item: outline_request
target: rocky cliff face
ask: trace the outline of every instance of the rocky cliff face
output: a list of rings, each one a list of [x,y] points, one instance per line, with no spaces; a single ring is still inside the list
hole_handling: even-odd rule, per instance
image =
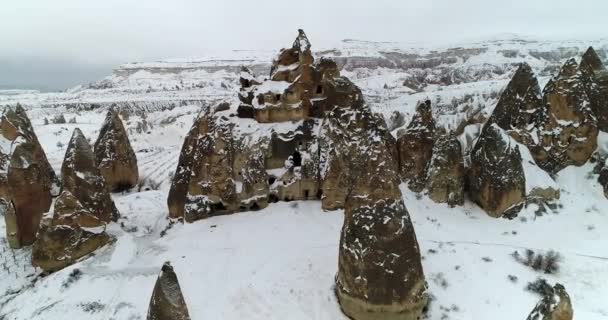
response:
[[[592,102],[587,93],[585,85],[587,81],[586,76],[582,73],[574,59],[570,59],[564,65],[557,76],[551,79],[543,91],[543,130],[541,134],[540,146],[545,150],[546,154],[534,154],[538,165],[545,170],[554,173],[570,165],[582,165],[590,158],[597,146],[597,138],[598,132],[597,119],[593,111]]]
[[[139,176],[138,172],[137,159],[129,141],[126,131],[116,110],[112,109],[107,114],[97,139],[94,145],[95,161],[110,190],[116,192],[126,190],[134,187],[137,183]]]
[[[451,207],[464,204],[465,196],[465,171],[463,154],[461,145],[455,135],[451,134],[444,134],[439,136],[433,147],[432,157],[428,166],[428,171],[426,179],[426,185],[429,197],[434,201],[440,203],[446,203]]]
[[[20,106],[13,108],[7,106],[0,121],[0,195],[6,205],[7,210],[3,213],[6,223],[7,238],[10,246],[14,248],[19,248],[26,245],[31,245],[35,239],[43,213],[49,209],[53,192],[57,192],[58,182],[55,174],[49,163],[24,109]]]
[[[518,144],[495,123],[485,126],[471,154],[471,165],[467,174],[469,193],[470,197],[491,216],[496,217],[518,213],[524,203],[526,191],[525,175]]]
[[[425,184],[425,180],[427,173],[427,168],[432,156],[433,151],[435,128],[435,122],[432,114],[431,101],[428,100],[419,104],[416,108],[416,113],[405,131],[398,134],[397,144],[399,152],[399,158],[400,172],[403,179],[413,191],[421,191]]]
[[[76,262],[81,258],[91,253],[110,242],[111,238],[105,231],[106,223],[100,220],[96,213],[96,207],[85,207],[70,191],[63,191],[56,200],[51,218],[43,222],[32,252],[32,264],[48,272],[58,271]]]
[[[109,193],[109,189],[95,162],[95,157],[92,149],[89,143],[80,130],[76,127],[67,148],[61,169],[61,173],[63,186],[63,191],[68,191],[84,206],[91,209],[97,218],[104,222],[115,221],[119,218],[119,213]]]

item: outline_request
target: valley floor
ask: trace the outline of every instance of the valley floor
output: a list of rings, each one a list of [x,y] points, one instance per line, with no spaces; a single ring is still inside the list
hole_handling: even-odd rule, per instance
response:
[[[147,119],[158,127],[148,133],[132,133],[131,139],[139,160],[141,176],[160,182],[159,190],[115,194],[114,199],[122,215],[120,222],[109,225],[109,231],[117,241],[80,262],[59,272],[43,277],[30,266],[30,249],[10,251],[5,243],[4,220],[0,224],[0,320],[108,319],[145,319],[151,292],[163,261],[171,261],[177,273],[192,319],[344,319],[333,293],[334,276],[337,270],[338,243],[343,219],[343,211],[323,212],[318,201],[276,203],[263,210],[216,217],[190,224],[177,224],[168,229],[166,201],[171,173],[175,168],[183,137],[191,125],[196,110],[185,107],[173,109],[173,122],[163,127],[153,113]],[[489,319],[500,320],[525,319],[540,297],[525,289],[528,283],[542,276],[551,283],[562,282],[571,296],[576,319],[595,320],[608,319],[608,285],[608,204],[595,175],[591,175],[592,163],[581,167],[570,167],[559,173],[557,180],[562,189],[559,210],[535,216],[536,206],[529,206],[514,220],[490,218],[474,204],[467,202],[464,207],[451,208],[431,202],[426,196],[413,193],[403,186],[404,199],[413,221],[424,258],[423,265],[432,298],[428,319]],[[42,125],[43,110],[28,111],[51,163],[58,172],[65,147],[74,127],[81,127],[87,137],[96,138],[104,113],[77,115],[78,124]],[[526,248],[541,252],[556,250],[564,257],[556,275],[543,274],[521,264],[512,257],[514,250],[523,253]]]

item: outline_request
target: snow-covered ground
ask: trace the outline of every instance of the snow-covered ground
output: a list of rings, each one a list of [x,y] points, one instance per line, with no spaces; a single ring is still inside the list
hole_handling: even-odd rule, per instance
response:
[[[44,277],[30,263],[30,249],[10,250],[6,244],[4,231],[0,232],[0,320],[46,319],[144,319],[156,277],[164,261],[171,261],[177,273],[192,319],[344,319],[333,293],[334,276],[337,270],[339,233],[343,220],[343,211],[324,212],[317,201],[276,203],[263,210],[216,217],[190,224],[168,226],[166,198],[183,139],[200,109],[200,104],[178,104],[173,107],[132,115],[125,122],[138,158],[141,177],[161,184],[160,189],[112,195],[123,217],[108,228],[117,240],[71,267]],[[576,319],[593,320],[608,319],[608,202],[592,171],[593,163],[580,167],[569,167],[558,174],[556,181],[561,190],[560,207],[539,217],[533,204],[512,220],[491,218],[471,202],[453,209],[434,203],[425,196],[413,193],[403,186],[404,200],[412,218],[424,258],[423,265],[433,299],[427,319],[494,319],[498,320],[525,319],[540,297],[524,288],[538,277],[564,284],[572,299]],[[94,142],[105,116],[104,108],[85,111],[70,107],[66,102],[113,102],[117,101],[198,100],[209,103],[237,94],[237,71],[197,69],[181,72],[151,73],[145,70],[117,72],[107,79],[114,87],[105,89],[78,88],[62,93],[13,92],[0,96],[0,104],[21,102],[26,104],[37,134],[54,169],[58,172],[72,131],[77,127]],[[388,115],[396,109],[410,116],[417,100],[427,98],[447,104],[466,95],[474,95],[468,104],[481,105],[483,112],[491,112],[497,99],[489,94],[500,91],[508,81],[513,66],[506,64],[505,73],[449,85],[431,85],[418,92],[402,85],[409,71],[402,68],[350,68],[342,72],[361,86],[375,111]],[[527,248],[542,253],[553,249],[563,256],[558,274],[543,274],[519,263],[511,256],[514,251],[523,253]],[[373,57],[396,45],[349,41],[341,47],[342,56]],[[240,65],[239,59],[267,64],[272,53],[245,52],[239,57],[225,56],[219,65]],[[455,127],[464,105],[458,103],[454,110],[434,110],[444,126]],[[548,51],[573,45],[568,43],[513,43],[525,51]],[[67,119],[76,118],[76,123],[43,124],[60,113]],[[481,44],[496,52],[510,46],[504,42]],[[459,61],[459,66],[498,59],[493,52],[485,60]],[[164,68],[168,63],[193,65],[191,59],[155,63]],[[540,61],[533,65],[538,73],[555,62]],[[130,64],[122,68],[159,67],[152,64]],[[608,139],[601,138],[598,150],[608,150]],[[188,90],[168,90],[183,83]],[[433,49],[416,49],[419,54],[428,53]],[[532,56],[523,54],[520,58],[528,61]],[[4,230],[4,221],[0,218],[0,230]],[[595,42],[606,49],[606,42]],[[144,119],[148,127],[141,130]]]

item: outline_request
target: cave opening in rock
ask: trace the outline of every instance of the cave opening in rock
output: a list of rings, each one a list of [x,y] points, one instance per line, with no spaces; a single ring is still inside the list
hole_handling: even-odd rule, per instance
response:
[[[316,93],[318,94],[322,94],[323,92],[323,87],[320,85],[318,85],[316,89]]]
[[[275,203],[279,201],[279,198],[274,194],[270,194],[269,197],[269,202],[271,203]]]
[[[210,208],[212,212],[215,211],[222,211],[227,209],[223,203],[221,202],[217,203],[214,203],[210,204]]]
[[[304,190],[304,198],[307,199],[308,199],[309,195],[309,190]]]
[[[271,175],[268,179],[268,183],[269,185],[273,185],[275,183],[276,179],[276,177],[272,176]]]
[[[275,98],[276,96],[276,101],[279,102],[281,98],[281,95],[280,94],[276,94]]]
[[[255,210],[253,211],[260,210],[260,208],[258,204],[256,203],[258,202],[254,202],[250,207],[250,210]]]
[[[294,167],[298,167],[302,165],[302,158],[300,152],[296,151],[292,154],[292,159]]]

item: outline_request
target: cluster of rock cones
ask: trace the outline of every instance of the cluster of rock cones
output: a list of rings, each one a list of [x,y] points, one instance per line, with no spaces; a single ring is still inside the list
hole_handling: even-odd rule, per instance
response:
[[[608,131],[608,75],[592,47],[584,54],[580,64],[570,58],[542,91],[530,67],[522,63],[502,94],[494,112],[483,125],[473,147],[465,151],[458,136],[436,125],[430,101],[421,102],[408,126],[392,134],[381,117],[373,113],[365,103],[361,90],[339,72],[335,62],[326,58],[315,62],[307,36],[300,30],[293,46],[280,52],[267,78],[256,76],[246,69],[241,72],[239,98],[200,112],[184,142],[168,198],[169,218],[190,222],[222,214],[261,209],[276,201],[318,199],[325,210],[344,209],[344,222],[341,233],[335,291],[344,314],[354,319],[419,319],[427,302],[426,284],[416,235],[399,187],[404,181],[412,191],[427,192],[430,199],[453,206],[463,205],[466,194],[492,217],[513,217],[528,203],[550,204],[559,198],[559,189],[550,177],[568,166],[585,164],[596,150],[598,131]],[[105,230],[106,223],[117,220],[119,214],[108,192],[130,189],[138,181],[137,162],[118,114],[110,110],[93,151],[80,130],[76,129],[69,144],[61,171],[61,193],[58,180],[46,159],[23,108],[7,109],[0,124],[3,142],[0,146],[0,200],[7,223],[7,234],[12,247],[34,244],[33,264],[49,271],[59,270],[112,240]],[[164,264],[150,303],[148,319],[190,319],[175,273],[170,264]],[[528,319],[572,320],[571,302],[563,287],[557,285],[552,295],[543,298]],[[608,168],[600,164],[600,181],[608,190]],[[57,198],[51,214],[43,219],[56,194]]]
[[[94,151],[80,129],[76,128],[68,144],[61,170],[61,181],[57,178],[40,145],[24,109],[19,106],[6,108],[0,122],[0,137],[2,141],[0,183],[0,200],[2,204],[9,244],[13,249],[33,244],[32,263],[46,271],[54,271],[64,268],[109,242],[111,238],[105,231],[106,224],[119,218],[119,213],[110,196],[110,192],[127,186],[132,187],[137,183],[137,162],[122,123],[114,110],[109,111],[98,139]],[[52,208],[52,197],[57,197]]]

